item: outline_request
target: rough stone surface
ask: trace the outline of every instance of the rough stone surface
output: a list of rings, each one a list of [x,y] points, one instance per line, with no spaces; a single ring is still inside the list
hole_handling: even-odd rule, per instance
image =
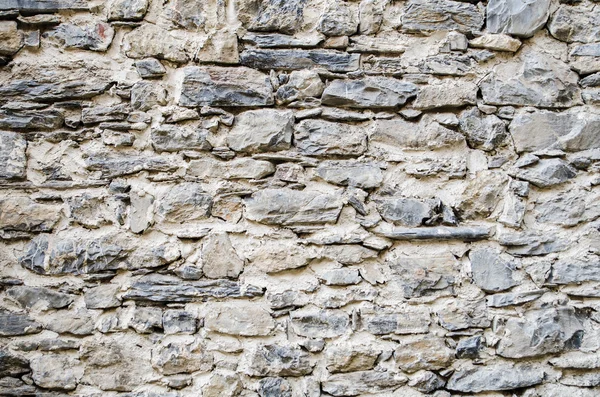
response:
[[[285,112],[269,109],[244,112],[237,116],[233,127],[229,132],[227,138],[228,147],[237,152],[263,152],[285,150],[290,148],[293,129],[294,118],[292,112]]]
[[[544,27],[549,16],[550,0],[540,0],[532,2],[524,0],[492,0],[487,3],[486,24],[487,29],[492,33],[503,33],[521,37],[531,37],[536,32]]]
[[[404,105],[409,98],[414,97],[417,93],[417,88],[414,84],[402,82],[391,78],[381,78],[374,77],[352,81],[336,80],[326,87],[323,93],[322,101],[323,105],[352,108],[391,108]]]
[[[544,372],[540,369],[528,366],[514,367],[499,366],[491,367],[483,366],[485,367],[476,367],[459,371],[453,374],[448,383],[447,387],[451,390],[469,393],[478,393],[484,391],[497,391],[518,389],[542,383],[544,378]]]
[[[484,23],[483,13],[477,7],[471,4],[448,0],[436,0],[432,1],[418,0],[412,0],[407,3],[402,21],[403,28],[412,31],[456,30],[462,32],[479,31]]]

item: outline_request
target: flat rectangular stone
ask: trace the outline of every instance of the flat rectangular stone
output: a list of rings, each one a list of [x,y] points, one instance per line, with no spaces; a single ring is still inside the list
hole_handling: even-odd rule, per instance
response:
[[[376,229],[376,234],[396,240],[451,240],[472,241],[486,239],[491,236],[491,230],[487,227],[446,227],[440,226],[438,227],[427,227],[407,228],[403,227],[383,228]]]
[[[85,10],[89,9],[88,0],[0,0],[0,10],[12,10],[12,9],[29,12],[54,12],[60,10]]]
[[[351,72],[359,69],[359,65],[360,55],[328,50],[268,50],[250,49],[242,52],[240,58],[242,64],[252,68],[266,70],[276,69],[289,70],[299,70],[320,67],[332,72]]]
[[[275,33],[271,34],[265,34],[251,33],[249,32],[242,37],[242,41],[262,48],[310,48],[318,46],[323,40],[323,36],[314,36],[303,38],[298,38],[293,36]]]

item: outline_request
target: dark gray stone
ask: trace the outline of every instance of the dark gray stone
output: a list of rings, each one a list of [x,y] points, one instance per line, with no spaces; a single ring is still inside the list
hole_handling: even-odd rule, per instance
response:
[[[350,321],[348,314],[341,310],[324,310],[300,309],[290,313],[291,325],[297,335],[308,337],[317,338],[332,338],[337,337],[345,333],[349,329]]]
[[[330,50],[291,50],[250,49],[243,51],[240,55],[240,60],[241,64],[255,69],[268,70],[274,69],[287,70],[299,70],[315,68],[324,68],[332,72],[350,72],[358,70],[359,66],[360,55]]]
[[[33,320],[26,314],[16,313],[8,311],[9,310],[0,309],[0,336],[7,337],[34,334],[36,334],[42,331],[42,325]]]
[[[334,396],[353,396],[364,393],[392,391],[400,387],[408,381],[407,377],[399,373],[395,373],[388,371],[377,371],[363,371],[332,375],[322,382],[322,390],[327,393]]]
[[[274,32],[279,32],[289,34],[293,34],[301,27],[303,19],[303,13],[307,0],[262,0],[255,17],[250,23],[248,29],[251,31]]]
[[[486,239],[491,236],[491,230],[486,227],[469,226],[455,227],[449,227],[440,226],[436,227],[428,227],[406,228],[398,227],[387,229],[376,229],[376,233],[389,238],[397,240],[452,240],[473,241]]]
[[[32,396],[37,393],[37,389],[35,386],[26,384],[26,383],[19,379],[10,377],[0,378],[0,394],[9,397],[15,397]]]
[[[404,198],[386,198],[376,199],[377,208],[382,217],[387,221],[395,224],[413,227],[422,225],[433,218],[441,209],[442,202],[438,199],[429,199],[425,200],[412,198]]]
[[[162,323],[165,334],[178,334],[176,333],[192,334],[196,333],[197,327],[197,319],[191,312],[183,310],[166,310],[163,312]]]
[[[70,295],[58,292],[42,287],[16,286],[6,290],[6,294],[12,299],[18,303],[22,308],[29,309],[35,306],[45,309],[60,309],[66,307],[73,302],[73,297]]]
[[[159,78],[166,74],[166,69],[158,59],[154,58],[147,58],[135,62],[135,66],[138,73],[142,78]]]
[[[536,32],[544,27],[549,16],[550,0],[541,0],[535,1],[519,0],[515,1],[507,0],[489,0],[487,7],[487,17],[486,28],[492,33],[501,33],[508,34],[520,37],[532,37]]]
[[[0,349],[0,377],[11,376],[13,377],[22,375],[30,372],[29,360],[19,356],[15,355],[4,349]]]
[[[449,380],[446,386],[450,390],[468,393],[477,393],[485,391],[497,391],[518,389],[542,383],[545,377],[544,371],[540,368],[522,365],[513,367],[505,365],[498,365],[494,366],[479,366],[468,369],[464,369],[456,371]]]
[[[527,302],[530,302],[539,298],[547,291],[545,290],[534,290],[534,291],[507,293],[496,294],[487,296],[487,303],[489,307],[503,307],[516,305],[520,305]]]
[[[475,359],[479,357],[479,353],[482,348],[481,339],[483,338],[480,336],[474,336],[460,340],[457,346],[456,350],[456,354],[457,358],[462,359]]]
[[[478,32],[482,27],[484,22],[484,18],[483,14],[475,5],[467,3],[447,0],[410,0],[405,7],[405,12],[402,19],[402,28],[409,31],[437,31],[435,30],[449,31],[456,30],[460,32]]]
[[[269,378],[264,378],[259,381],[258,391],[259,397],[292,397],[292,389],[290,383],[286,379],[277,377],[267,377]]]
[[[296,127],[294,136],[297,148],[301,153],[311,156],[326,156],[331,155],[358,156],[364,153],[367,148],[367,132],[364,125],[356,125],[309,119],[310,120],[302,120]]]
[[[476,285],[486,292],[496,292],[506,290],[518,284],[513,278],[513,273],[516,269],[516,264],[513,260],[505,258],[499,251],[489,248],[481,248],[470,251],[469,256],[473,278]]]
[[[277,345],[265,345],[259,346],[248,353],[245,359],[245,367],[244,371],[247,375],[254,376],[304,376],[312,373],[314,364],[312,364],[307,353],[300,349],[279,344]]]
[[[63,115],[59,112],[55,110],[23,111],[0,110],[0,128],[4,129],[27,130],[53,130],[59,128],[63,125],[64,121]]]
[[[131,107],[127,104],[126,103],[106,107],[102,106],[88,107],[82,109],[81,120],[84,124],[90,124],[114,121],[124,121],[131,113]]]
[[[326,87],[322,97],[322,104],[331,106],[353,108],[392,108],[404,105],[408,99],[417,96],[417,87],[413,84],[392,78],[380,77],[368,77],[360,80],[335,80]]]
[[[14,132],[0,131],[0,180],[23,179],[26,175],[26,168],[27,158],[26,154],[27,142],[20,134]]]
[[[102,52],[106,51],[112,42],[114,35],[114,31],[110,24],[101,22],[84,25],[77,25],[68,23],[64,23],[52,30],[44,34],[44,36],[56,42],[61,46],[67,49],[79,49],[97,51]]]
[[[165,125],[167,124],[152,129],[151,134],[152,144],[156,152],[174,152],[182,150],[190,150],[209,151],[213,148],[207,140],[209,131],[196,126],[196,128],[177,125]]]
[[[537,163],[529,167],[518,170],[516,174],[518,178],[529,182],[535,186],[542,188],[550,187],[564,183],[576,177],[577,171],[570,165],[563,160],[554,158],[550,159],[542,159]]]
[[[142,171],[159,172],[174,171],[179,167],[166,159],[156,156],[152,157],[139,155],[126,155],[118,156],[102,154],[93,154],[85,159],[86,168],[91,171],[99,171],[102,178],[113,178],[137,173]]]
[[[61,10],[88,10],[89,5],[87,0],[2,0],[0,3],[0,10],[12,10],[12,9],[25,12],[34,13],[55,12]]]
[[[478,108],[474,108],[460,114],[459,129],[463,132],[470,147],[486,151],[490,151],[494,150],[503,144],[508,136],[504,122],[495,115],[483,115]]]

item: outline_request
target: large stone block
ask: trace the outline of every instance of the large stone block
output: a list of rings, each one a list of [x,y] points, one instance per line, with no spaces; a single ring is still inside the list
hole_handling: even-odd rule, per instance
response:
[[[275,69],[288,70],[298,70],[314,68],[323,68],[332,72],[350,72],[358,70],[359,66],[360,55],[330,50],[281,50],[259,49],[249,49],[244,51],[240,55],[240,61],[242,65],[256,69],[265,70]]]
[[[407,3],[402,21],[402,27],[407,30],[412,31],[456,30],[462,32],[477,32],[482,28],[484,20],[483,14],[475,5],[462,2],[446,0],[412,0]]]
[[[380,77],[369,77],[361,80],[335,80],[326,87],[322,97],[322,104],[332,106],[355,108],[392,108],[404,105],[408,99],[417,95],[417,88],[414,84],[390,78]]]

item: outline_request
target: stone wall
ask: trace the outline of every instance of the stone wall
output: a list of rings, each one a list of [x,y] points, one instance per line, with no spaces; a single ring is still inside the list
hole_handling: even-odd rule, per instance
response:
[[[449,396],[594,397],[600,396],[600,4],[597,0],[108,0],[0,0],[0,396],[192,397]]]

